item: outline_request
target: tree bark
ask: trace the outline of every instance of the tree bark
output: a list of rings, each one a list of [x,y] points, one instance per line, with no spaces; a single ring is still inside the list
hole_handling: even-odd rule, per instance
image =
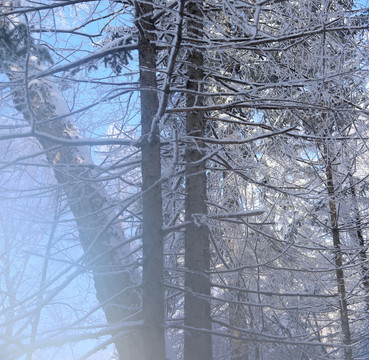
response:
[[[78,228],[79,236],[84,253],[86,266],[93,274],[97,297],[104,311],[107,321],[112,325],[124,324],[124,321],[137,321],[140,307],[139,278],[137,269],[133,268],[132,259],[129,255],[130,251],[120,224],[116,222],[114,207],[102,184],[96,181],[98,174],[93,165],[86,157],[86,151],[81,151],[81,147],[67,146],[54,150],[55,145],[51,140],[39,139],[41,146],[47,151],[46,156],[49,163],[53,168],[56,180],[62,187]],[[58,90],[46,79],[41,79],[30,84],[28,90],[30,101],[31,109],[27,108],[25,98],[25,88],[19,88],[14,93],[14,102],[17,108],[28,122],[35,124],[35,130],[39,133],[59,138],[71,139],[71,134],[77,134],[78,132],[68,114],[56,113],[56,109],[60,108],[60,103],[56,106],[54,102],[56,97],[60,102],[61,95],[54,92]],[[137,331],[115,329],[111,332],[121,360],[140,359],[139,352],[140,347]]]
[[[334,186],[332,162],[331,155],[329,151],[329,145],[324,144],[324,159],[326,163],[326,186],[329,198],[329,209],[331,230],[334,249],[334,257],[337,286],[340,309],[341,326],[343,337],[343,341],[345,345],[351,345],[351,335],[349,321],[347,297],[346,299],[345,279],[343,269],[343,256],[341,248],[341,243],[338,225],[338,218]],[[349,347],[344,349],[345,360],[353,360],[352,349]]]
[[[194,136],[186,146],[185,153],[186,166],[185,171],[186,183],[185,220],[190,223],[185,229],[185,264],[186,268],[185,279],[185,298],[184,309],[185,315],[184,360],[212,360],[212,352],[211,335],[200,330],[211,330],[210,300],[206,297],[210,295],[210,278],[208,272],[210,268],[209,231],[206,221],[207,210],[206,167],[203,158],[205,154],[204,145],[201,140],[205,132],[205,121],[203,112],[192,111],[187,114],[186,121],[186,137]],[[193,46],[187,53],[188,68],[187,73],[187,89],[194,91],[187,95],[186,102],[187,107],[204,105],[200,95],[194,93],[201,93],[203,86],[203,54]],[[195,2],[190,2],[187,6],[186,12],[189,17],[187,24],[187,34],[190,39],[196,40],[203,37],[203,18],[200,6]]]
[[[233,336],[238,337],[241,335],[235,328],[247,328],[246,310],[243,305],[233,302],[229,302],[229,323],[231,327],[231,332]],[[249,360],[249,351],[247,342],[243,339],[238,340],[238,339],[233,338],[230,339],[231,351],[231,360]],[[233,292],[232,296],[236,301],[240,302],[245,301],[245,296],[243,292]],[[240,286],[237,280],[233,286]]]
[[[356,191],[356,186],[353,180],[353,176],[350,172],[348,175],[353,205],[354,214],[355,222],[355,230],[356,238],[360,247],[360,251],[359,256],[361,262],[360,266],[362,275],[362,283],[366,296],[365,295],[366,307],[369,311],[369,269],[367,265],[367,258],[368,260],[366,242],[364,238],[362,221],[359,210],[359,206]]]
[[[63,188],[67,201],[77,225],[80,242],[84,251],[84,266],[92,273],[97,296],[108,322],[112,327],[111,334],[121,360],[141,360],[140,339],[138,328],[141,299],[139,291],[139,274],[134,260],[130,255],[130,249],[121,226],[117,220],[114,204],[104,189],[104,184],[98,181],[99,174],[85,148],[80,146],[59,146],[46,137],[74,140],[81,138],[69,113],[69,109],[57,87],[49,77],[28,81],[26,73],[36,74],[42,70],[42,62],[34,48],[29,46],[26,53],[12,53],[11,64],[11,70],[5,72],[9,79],[14,81],[13,99],[16,109],[22,113],[46,154],[47,161],[53,169],[57,183]],[[16,19],[2,18],[1,29],[5,35],[14,24],[18,24]],[[129,321],[132,327],[125,327],[124,321]],[[29,37],[28,45],[32,42]]]
[[[140,93],[141,102],[142,158],[141,166],[143,186],[142,202],[143,208],[143,271],[142,275],[143,303],[143,319],[144,323],[143,338],[144,360],[165,360],[164,311],[163,257],[163,233],[162,194],[160,181],[161,173],[160,137],[158,124],[153,124],[158,110],[156,71],[155,26],[151,17],[153,13],[152,2],[136,2],[136,18],[139,19],[136,23],[140,34],[139,41]]]

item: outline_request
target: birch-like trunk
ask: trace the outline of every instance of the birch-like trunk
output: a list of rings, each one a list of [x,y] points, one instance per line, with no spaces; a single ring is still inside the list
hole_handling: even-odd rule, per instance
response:
[[[186,226],[185,235],[185,264],[186,268],[185,279],[185,302],[184,307],[185,317],[184,360],[212,360],[212,352],[211,336],[206,330],[211,330],[210,300],[206,297],[210,296],[210,278],[208,272],[210,268],[209,237],[209,230],[206,222],[207,206],[206,202],[207,196],[207,190],[206,167],[203,158],[205,154],[204,145],[201,139],[205,132],[205,121],[203,112],[192,111],[187,114],[186,121],[186,137],[194,137],[187,143],[185,153],[186,166],[185,171],[186,181],[185,218],[190,224]],[[187,89],[194,91],[187,95],[186,106],[191,107],[195,105],[200,106],[204,103],[200,94],[203,88],[203,54],[194,47],[188,50],[187,59],[188,64],[187,77]],[[203,38],[203,16],[198,3],[190,1],[186,10],[189,17],[187,24],[187,34],[189,38],[194,40]]]
[[[49,163],[53,168],[56,180],[63,189],[77,225],[81,244],[85,255],[85,265],[93,274],[97,297],[105,313],[106,318],[111,325],[121,324],[123,330],[124,320],[131,321],[137,320],[140,307],[140,297],[138,289],[139,281],[137,270],[132,267],[129,249],[121,225],[116,222],[114,207],[102,184],[96,181],[97,173],[93,168],[93,164],[86,158],[87,153],[76,146],[68,146],[48,151],[55,146],[54,142],[39,138],[40,145],[47,151],[46,156]],[[47,79],[39,79],[28,84],[31,110],[26,107],[24,88],[14,91],[14,102],[27,121],[34,122],[36,131],[43,134],[64,139],[71,139],[71,134],[78,134],[73,123],[66,113],[59,113],[60,105],[53,105],[54,100],[61,101],[61,96],[53,85]],[[112,333],[121,360],[125,359],[129,360],[138,359],[138,340],[136,332],[115,329]]]
[[[139,291],[139,276],[134,260],[130,255],[130,249],[125,237],[123,229],[117,220],[114,205],[104,189],[104,184],[96,180],[99,174],[85,148],[77,145],[63,146],[56,148],[58,144],[48,137],[58,138],[64,140],[77,140],[81,138],[70,114],[68,107],[56,85],[51,78],[41,78],[28,81],[25,74],[34,76],[43,69],[40,64],[43,61],[30,51],[26,54],[12,57],[9,72],[4,65],[5,73],[13,83],[13,101],[17,110],[22,113],[46,154],[47,161],[53,169],[57,183],[61,186],[78,228],[80,242],[84,252],[84,266],[92,273],[97,297],[108,322],[112,327],[111,334],[121,360],[141,360],[140,339],[138,327],[141,304],[141,297]],[[8,19],[4,17],[1,20],[1,27],[3,31],[17,23],[17,19]]]

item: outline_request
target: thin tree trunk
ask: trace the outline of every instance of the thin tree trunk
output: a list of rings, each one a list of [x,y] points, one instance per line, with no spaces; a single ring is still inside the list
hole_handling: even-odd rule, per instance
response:
[[[243,305],[237,303],[229,302],[229,323],[231,328],[247,328],[246,310]],[[249,360],[249,349],[246,340],[242,339],[238,340],[233,338],[230,340],[231,346],[231,360]],[[245,301],[245,293],[241,292],[234,293],[234,299],[239,302]],[[239,331],[235,330],[231,330],[232,334],[237,337],[241,335]],[[233,286],[241,286],[237,280]]]
[[[185,265],[187,270],[185,274],[185,300],[184,309],[185,315],[184,360],[212,360],[212,352],[211,336],[207,333],[200,330],[211,330],[210,300],[206,297],[210,295],[210,278],[207,272],[210,268],[209,239],[209,229],[205,222],[207,211],[206,198],[206,171],[205,162],[201,159],[205,156],[204,145],[200,139],[205,135],[205,120],[202,112],[191,111],[186,118],[186,135],[198,138],[192,140],[186,146],[185,152],[186,168],[186,184],[185,215],[186,221],[191,223],[185,229]],[[187,77],[188,75],[187,89],[200,93],[203,88],[203,54],[194,47],[188,50],[187,59],[188,64]],[[196,40],[203,37],[203,18],[201,10],[198,4],[191,1],[187,6],[186,12],[189,17],[187,24],[187,34],[190,39]],[[186,99],[188,107],[202,105],[202,97],[191,92]]]
[[[143,193],[142,197],[143,205],[143,276],[142,280],[143,298],[143,318],[144,322],[143,337],[144,360],[165,360],[164,313],[163,255],[163,235],[162,231],[163,223],[161,186],[159,181],[161,177],[160,135],[157,123],[153,127],[153,121],[158,110],[156,73],[155,26],[151,17],[153,13],[153,4],[149,1],[140,3],[136,1],[136,25],[139,30],[139,50],[141,113],[142,143],[142,161],[141,166],[143,186]]]
[[[351,345],[351,337],[348,312],[348,307],[346,295],[344,272],[343,271],[343,256],[341,246],[340,235],[338,225],[338,219],[336,201],[333,177],[332,160],[329,151],[329,145],[324,144],[324,158],[326,162],[326,176],[327,180],[326,183],[329,199],[329,207],[331,231],[332,235],[334,250],[334,256],[337,285],[339,302],[340,306],[341,326],[343,337],[343,341],[345,345]],[[352,360],[353,358],[351,348],[344,348],[345,360]]]
[[[248,328],[248,323],[246,315],[246,307],[239,302],[246,302],[246,297],[245,292],[230,290],[229,295],[232,300],[236,300],[238,302],[229,302],[229,324],[231,328],[231,332],[234,337],[230,339],[230,346],[231,356],[230,360],[249,360],[249,347],[247,341],[244,339],[236,339],[236,337],[241,337],[240,331],[236,330],[238,328]],[[240,208],[239,200],[235,200],[241,196],[237,192],[228,195],[229,198],[225,200],[226,208],[231,212],[236,211]],[[243,278],[238,272],[232,275],[231,285],[235,287],[241,288],[240,280]],[[228,240],[228,251],[235,254],[237,251],[235,240]],[[229,262],[235,267],[239,267],[239,263],[235,264],[230,254]],[[223,170],[223,181],[225,181],[227,177],[227,172]],[[251,309],[249,307],[249,315],[252,316]],[[230,127],[232,133],[232,124]],[[223,197],[227,195],[224,193]]]
[[[355,229],[356,237],[360,246],[360,250],[359,257],[361,261],[360,267],[361,267],[362,278],[362,282],[366,296],[366,307],[369,311],[369,269],[367,265],[367,258],[368,260],[367,252],[367,248],[364,240],[362,223],[360,214],[359,209],[357,197],[355,183],[354,185],[353,177],[350,172],[348,176],[349,178],[350,190],[353,202],[353,206],[355,221]]]

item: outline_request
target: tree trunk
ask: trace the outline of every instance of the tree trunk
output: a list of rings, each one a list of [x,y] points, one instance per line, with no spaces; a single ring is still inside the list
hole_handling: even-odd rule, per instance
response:
[[[361,261],[360,268],[361,266],[362,279],[362,283],[366,296],[365,295],[366,307],[369,311],[369,269],[367,265],[367,258],[368,260],[366,243],[364,239],[362,222],[360,214],[356,191],[356,185],[354,184],[353,177],[350,172],[348,175],[349,178],[350,190],[352,198],[354,214],[355,222],[355,232],[356,238],[360,247],[359,257]]]
[[[231,302],[229,304],[229,323],[231,327],[231,332],[233,336],[240,337],[241,333],[234,328],[247,328],[246,310],[242,304]],[[249,360],[249,351],[248,346],[246,340],[242,339],[238,340],[238,339],[233,338],[230,340],[231,350],[231,360]],[[233,299],[239,302],[246,301],[244,292],[233,292]],[[240,286],[237,280],[233,286]]]
[[[348,307],[346,295],[344,272],[342,267],[343,263],[343,256],[341,246],[340,235],[338,225],[338,218],[335,194],[333,175],[332,162],[331,156],[329,152],[329,145],[324,144],[324,159],[326,163],[326,185],[329,198],[329,207],[331,231],[332,235],[334,250],[334,256],[336,276],[341,320],[341,327],[343,335],[343,341],[345,345],[351,345],[351,337],[348,312]],[[351,348],[344,348],[345,360],[353,360]]]
[[[98,174],[90,160],[86,151],[80,147],[72,146],[61,147],[55,150],[52,140],[38,139],[43,148],[47,150],[46,157],[49,163],[53,167],[56,180],[63,187],[68,203],[78,227],[80,241],[84,251],[86,267],[91,270],[93,274],[97,297],[105,313],[107,321],[112,325],[124,324],[124,320],[131,321],[138,320],[137,314],[140,308],[140,298],[138,288],[139,278],[137,270],[132,268],[129,246],[126,242],[123,229],[117,221],[113,205],[102,184],[96,181]],[[61,95],[53,84],[45,78],[30,83],[28,92],[31,103],[31,109],[27,109],[24,88],[14,91],[14,102],[17,108],[28,122],[35,124],[35,130],[40,133],[63,139],[75,138],[78,133],[68,113],[59,113],[54,110],[60,108]],[[137,331],[115,329],[111,332],[121,360],[139,359],[139,342]],[[63,109],[67,109],[66,103]],[[59,102],[56,106],[55,101]]]
[[[210,300],[206,297],[210,295],[210,278],[207,272],[210,268],[209,239],[209,231],[206,222],[207,207],[206,200],[206,170],[205,163],[202,159],[205,155],[203,142],[201,140],[205,131],[205,120],[202,112],[191,111],[186,118],[186,135],[195,137],[186,145],[185,154],[186,166],[185,171],[186,181],[185,220],[190,223],[185,229],[185,264],[186,268],[185,279],[185,298],[184,309],[185,315],[184,360],[212,360],[212,352],[211,335],[200,330],[211,330]],[[201,96],[194,94],[202,92],[203,86],[203,57],[201,52],[192,47],[187,53],[188,73],[187,89],[194,91],[186,96],[186,107],[203,105]],[[186,12],[189,17],[187,24],[187,34],[189,38],[195,40],[203,37],[203,18],[201,10],[198,4],[191,1],[187,6]]]
[[[91,160],[89,152],[82,146],[59,146],[47,137],[73,140],[81,139],[69,113],[69,109],[57,87],[49,77],[28,81],[24,78],[26,73],[36,73],[42,70],[37,53],[30,47],[28,52],[20,55],[13,53],[9,62],[12,68],[6,74],[10,80],[22,85],[14,86],[13,99],[16,109],[22,113],[24,118],[30,125],[46,154],[47,161],[53,168],[56,180],[63,189],[77,225],[81,244],[84,251],[84,266],[92,273],[97,296],[108,322],[112,327],[111,333],[121,360],[141,360],[140,349],[140,337],[137,329],[141,302],[138,288],[139,276],[134,260],[130,255],[130,248],[125,238],[124,232],[117,219],[114,206],[104,189],[104,185],[98,181],[99,174]],[[0,29],[5,33],[18,22],[4,18]],[[25,80],[25,85],[16,80]],[[130,322],[126,328],[124,321]]]
[[[161,176],[161,170],[160,137],[158,125],[153,123],[158,107],[156,72],[155,26],[151,17],[153,13],[153,3],[149,2],[136,3],[136,18],[140,20],[136,24],[140,32],[139,45],[139,50],[141,113],[142,145],[142,161],[141,166],[143,186],[142,202],[143,206],[143,275],[142,281],[143,297],[143,318],[144,322],[143,337],[144,360],[165,360],[164,313],[163,255],[163,233],[162,196],[160,180]]]

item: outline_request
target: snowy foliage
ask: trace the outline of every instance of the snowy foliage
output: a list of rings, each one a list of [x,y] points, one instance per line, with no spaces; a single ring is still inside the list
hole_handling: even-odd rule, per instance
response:
[[[91,359],[105,356],[125,360],[146,360],[163,350],[169,360],[199,360],[188,355],[192,346],[200,360],[316,360],[356,360],[368,358],[369,267],[368,262],[368,97],[367,75],[368,11],[361,1],[213,1],[204,3],[156,1],[76,1],[37,2],[25,1],[0,2],[0,53],[2,122],[0,126],[0,200],[2,204],[0,211],[0,356],[11,359]],[[195,348],[204,338],[214,351]],[[187,305],[198,303],[199,309]]]

